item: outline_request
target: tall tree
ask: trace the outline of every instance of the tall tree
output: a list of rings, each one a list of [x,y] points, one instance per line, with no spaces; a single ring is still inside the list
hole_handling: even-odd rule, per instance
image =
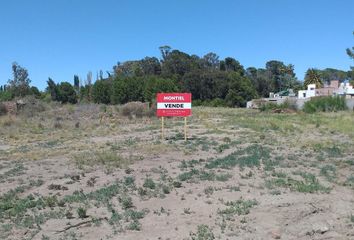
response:
[[[171,50],[171,47],[166,45],[162,46],[160,46],[159,49],[160,50],[162,57],[163,62],[167,57],[169,54]]]
[[[80,80],[78,75],[74,75],[74,88],[77,94],[79,94],[80,88]]]
[[[354,60],[354,45],[351,49],[349,48],[346,49],[347,55]],[[354,32],[353,30],[353,34],[354,36]]]
[[[195,59],[186,53],[177,50],[173,50],[166,56],[162,63],[162,75],[165,77],[169,78],[175,76],[180,80],[184,75],[185,74],[191,71],[196,68],[198,68],[198,63],[193,60]]]
[[[347,79],[349,75],[348,72],[336,69],[331,68],[327,68],[323,70],[318,70],[318,72],[320,75],[322,82],[325,83],[329,84],[331,80],[338,80],[341,82],[342,82]]]
[[[111,100],[111,91],[112,85],[110,80],[97,80],[94,84],[92,88],[92,94],[93,100],[96,104],[97,103],[109,104]]]
[[[15,61],[12,65],[13,78],[8,81],[10,89],[10,90],[14,96],[18,96],[22,97],[28,94],[30,94],[30,84],[31,80],[29,79],[28,70],[22,67],[17,63]]]
[[[258,96],[255,89],[250,80],[246,77],[241,76],[238,72],[232,72],[228,74],[229,88],[228,93],[225,100],[226,100],[227,105],[231,107],[245,107],[247,102],[248,101]]]
[[[85,84],[87,86],[85,86],[87,89],[87,97],[89,102],[93,101],[92,100],[92,73],[90,70],[87,74],[87,76]]]
[[[216,70],[219,69],[220,64],[219,57],[218,55],[212,52],[210,52],[203,56],[202,61],[203,67],[206,69],[212,70]]]
[[[111,102],[114,104],[123,104],[132,101],[143,101],[143,90],[144,82],[142,78],[140,77],[128,77],[116,76],[113,81],[112,85],[111,94]]]
[[[354,60],[354,45],[351,49],[349,48],[346,49],[346,51],[349,57]],[[354,85],[354,66],[351,66],[351,73],[350,71],[349,75],[351,79],[351,84]],[[353,34],[354,36],[354,32],[353,30]]]
[[[50,93],[51,97],[52,100],[55,101],[60,101],[60,94],[59,89],[55,82],[49,77],[47,83],[48,87],[47,85],[46,91]]]
[[[155,100],[156,94],[157,93],[162,92],[167,93],[171,92],[175,92],[179,91],[177,85],[173,79],[166,78],[162,78],[158,76],[151,76],[146,78],[143,92],[144,98],[144,100],[148,102],[152,102]]]
[[[161,74],[161,65],[159,61],[156,57],[146,57],[140,61],[141,71],[142,69],[143,75],[147,76],[148,75],[157,75]]]
[[[226,57],[220,64],[224,66],[220,66],[220,69],[223,71],[233,71],[237,72],[241,75],[243,76],[245,73],[244,67],[240,64],[240,62],[233,58],[229,57]]]
[[[273,61],[268,61],[266,64],[266,69],[273,83],[274,88],[274,92],[278,92],[287,89],[292,84],[286,83],[290,81],[295,82],[296,80],[294,71],[294,67],[292,64],[286,65],[283,62],[275,60],[271,60]]]
[[[58,86],[58,87],[60,94],[60,98],[59,100],[63,103],[70,103],[74,104],[77,103],[77,96],[73,86],[68,82],[61,82]]]
[[[318,70],[313,68],[309,68],[311,69],[308,69],[305,75],[304,87],[307,88],[308,85],[311,84],[316,84],[317,89],[318,88],[322,87],[323,83],[322,84],[321,76]]]

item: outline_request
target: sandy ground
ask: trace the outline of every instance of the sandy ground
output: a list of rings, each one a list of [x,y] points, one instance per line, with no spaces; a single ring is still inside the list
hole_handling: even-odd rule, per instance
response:
[[[38,125],[34,121],[9,127],[0,143],[0,239],[166,239],[347,239],[354,239],[354,177],[354,158],[350,146],[353,142],[353,136],[323,123],[316,132],[310,131],[316,124],[312,120],[304,121],[295,114],[276,121],[285,121],[287,125],[267,125],[274,116],[237,110],[198,109],[190,120],[188,131],[189,140],[184,143],[182,120],[168,119],[166,129],[166,139],[160,140],[159,119],[130,119],[112,117],[100,124],[94,117],[76,129],[70,116],[63,121],[63,129],[49,129],[45,119],[42,130],[27,129],[30,124]],[[246,125],[255,118],[264,118],[261,123],[266,128],[259,128],[259,124]],[[85,216],[79,216],[79,208],[85,209]],[[147,179],[152,180],[154,186],[147,184]],[[118,186],[114,191],[109,186]],[[216,164],[219,159],[224,165]],[[210,168],[212,162],[217,165]],[[140,212],[142,216],[134,218]],[[26,131],[18,130],[26,127]],[[38,199],[44,199],[42,204]]]

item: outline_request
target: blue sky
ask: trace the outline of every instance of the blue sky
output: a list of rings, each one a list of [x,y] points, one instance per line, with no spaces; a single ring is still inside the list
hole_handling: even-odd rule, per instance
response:
[[[209,52],[215,52],[222,58],[230,56],[236,58],[246,67],[264,67],[268,60],[278,60],[294,64],[297,77],[303,80],[304,72],[310,67],[322,68],[331,67],[346,70],[354,64],[345,53],[345,49],[354,45],[354,38],[352,34],[354,27],[354,0],[232,0],[134,0],[127,1],[113,0],[19,0],[15,1],[3,0],[0,4],[0,84],[5,84],[11,76],[11,62],[16,61],[22,66],[28,69],[32,83],[42,89],[46,88],[46,80],[51,76],[56,82],[65,81],[73,82],[73,75],[77,74],[84,79],[88,71],[92,71],[94,76],[98,70],[110,70],[117,61],[135,60],[148,56],[160,57],[159,46],[167,45],[190,54],[204,55]]]

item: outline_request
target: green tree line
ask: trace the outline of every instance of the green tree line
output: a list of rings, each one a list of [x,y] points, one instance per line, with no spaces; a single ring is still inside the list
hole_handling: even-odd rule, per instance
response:
[[[157,92],[191,92],[195,104],[206,104],[218,106],[244,107],[249,100],[260,97],[268,97],[270,92],[277,92],[291,88],[295,90],[306,88],[307,84],[314,83],[320,86],[334,79],[342,81],[349,79],[354,79],[353,71],[344,71],[331,68],[320,70],[311,68],[306,71],[304,83],[298,80],[294,71],[294,65],[275,60],[267,61],[264,68],[249,67],[245,69],[241,63],[232,57],[221,59],[214,53],[209,53],[203,56],[191,55],[167,46],[160,47],[161,59],[154,57],[146,57],[140,60],[128,61],[114,65],[112,70],[105,74],[101,71],[97,74],[95,82],[90,71],[83,82],[76,74],[72,84],[68,82],[55,83],[53,79],[48,78],[46,91],[41,92],[35,87],[30,87],[31,80],[28,75],[28,71],[15,62],[12,65],[13,79],[9,80],[7,85],[0,86],[0,101],[10,100],[16,97],[22,97],[26,95],[34,95],[38,98],[66,103],[91,102],[109,104],[122,104],[132,101],[145,101],[150,102],[154,101]],[[348,49],[348,55],[352,57],[352,50]]]

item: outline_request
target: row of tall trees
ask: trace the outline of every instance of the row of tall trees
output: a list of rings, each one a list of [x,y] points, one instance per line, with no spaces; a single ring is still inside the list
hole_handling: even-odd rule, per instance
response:
[[[7,85],[0,86],[0,101],[28,95],[34,95],[39,98],[47,98],[64,103],[75,103],[82,101],[110,104],[120,104],[132,101],[153,101],[157,92],[174,92],[178,91],[191,92],[194,101],[201,103],[215,100],[222,105],[244,107],[247,101],[257,97],[268,97],[270,92],[277,92],[291,88],[296,91],[305,87],[312,82],[319,86],[334,79],[342,81],[354,78],[353,70],[348,72],[330,68],[320,70],[311,68],[307,70],[304,83],[297,80],[294,70],[294,65],[275,60],[269,61],[265,64],[265,68],[250,67],[246,69],[235,59],[229,56],[221,60],[216,53],[209,53],[203,56],[191,55],[167,46],[160,47],[161,59],[154,57],[146,57],[140,60],[128,61],[114,65],[112,71],[108,71],[104,78],[103,70],[99,72],[94,83],[91,71],[87,75],[85,81],[81,81],[78,75],[74,75],[73,84],[66,82],[56,83],[50,78],[48,78],[46,91],[41,93],[36,87],[30,87],[31,82],[27,70],[16,63],[12,63],[13,78],[9,80]],[[348,55],[354,59],[354,49],[347,49]]]

